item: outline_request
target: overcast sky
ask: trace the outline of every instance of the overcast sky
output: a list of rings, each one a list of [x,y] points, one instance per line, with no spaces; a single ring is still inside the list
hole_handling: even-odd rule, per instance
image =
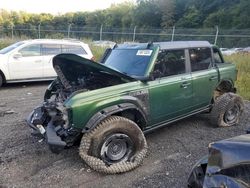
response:
[[[70,12],[83,11],[93,11],[99,9],[103,9],[107,8],[112,4],[117,4],[128,0],[4,0],[0,0],[0,9],[19,11],[24,11],[32,13],[50,13],[54,14]],[[129,0],[135,2],[137,0]]]

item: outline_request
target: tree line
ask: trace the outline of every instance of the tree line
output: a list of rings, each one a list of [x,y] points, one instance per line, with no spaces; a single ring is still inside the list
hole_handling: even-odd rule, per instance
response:
[[[70,23],[72,27],[99,27],[102,25],[107,28],[131,28],[135,26],[145,29],[150,28],[169,28],[174,26],[182,28],[213,28],[216,26],[226,29],[245,29],[250,28],[250,0],[137,0],[136,4],[129,1],[119,4],[115,4],[106,9],[89,12],[72,12],[59,15],[54,15],[47,13],[36,14],[20,11],[19,12],[13,11],[0,10],[0,24],[3,28],[16,27],[32,27],[40,25],[49,29],[65,29]]]

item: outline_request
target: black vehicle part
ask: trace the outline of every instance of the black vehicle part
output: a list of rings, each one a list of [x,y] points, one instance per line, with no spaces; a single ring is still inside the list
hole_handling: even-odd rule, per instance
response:
[[[110,116],[98,124],[95,129],[91,130],[90,132],[83,135],[79,149],[79,153],[81,157],[89,166],[95,170],[103,173],[112,174],[121,173],[129,171],[134,169],[142,164],[143,160],[146,155],[148,147],[144,135],[138,126],[132,121],[123,117],[115,116]]]
[[[213,188],[211,187],[250,188],[250,178],[249,174],[250,170],[250,134],[245,134],[247,135],[243,135],[219,141],[209,144],[209,155],[205,157],[195,164],[190,175],[188,179],[188,187],[193,188]]]
[[[0,72],[0,87],[3,85],[4,81],[4,77],[1,71]]]
[[[47,142],[51,151],[54,153],[58,153],[65,148],[66,144],[66,142],[62,141],[60,137],[56,134],[55,128],[51,121],[48,124],[47,128],[46,126],[46,136]]]
[[[61,81],[61,82],[66,89],[70,89],[72,87],[69,82],[64,75],[61,69],[57,64],[56,66],[55,64],[54,69],[59,77]]]
[[[106,49],[103,55],[99,61],[99,63],[103,64],[107,58],[110,54],[112,50],[113,49],[110,48]]]
[[[37,125],[39,124],[41,125],[45,122],[46,118],[46,114],[44,113],[44,109],[43,107],[39,107],[35,109],[34,108],[33,115],[31,121],[31,122],[33,125]]]
[[[206,156],[204,157],[197,162],[194,166],[189,176],[188,181],[188,188],[202,188],[203,186],[204,179],[205,177],[206,171],[208,160],[208,156]]]
[[[250,134],[250,127],[247,127],[246,134]]]
[[[223,127],[236,125],[238,123],[240,116],[243,111],[244,107],[244,105],[243,101],[241,97],[233,93],[224,93],[224,94],[218,97],[215,102],[211,111],[211,123],[216,126]]]
[[[29,126],[33,130],[32,135],[37,135],[41,134],[39,130],[36,126],[39,125],[45,125],[43,124],[47,122],[47,116],[44,112],[44,108],[42,106],[38,106],[40,107],[35,108],[29,115],[26,120],[26,121]]]

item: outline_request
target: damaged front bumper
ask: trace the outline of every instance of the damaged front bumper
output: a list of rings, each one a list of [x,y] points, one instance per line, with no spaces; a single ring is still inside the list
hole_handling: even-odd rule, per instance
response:
[[[33,110],[30,114],[26,120],[26,121],[29,126],[33,131],[32,135],[40,135],[47,139],[46,140],[46,141],[49,146],[50,150],[55,153],[59,153],[62,150],[67,146],[67,137],[70,137],[71,133],[72,133],[72,129],[68,129],[66,130],[62,129],[62,126],[56,125],[54,125],[53,120],[48,115],[45,110],[43,106],[40,106]],[[78,131],[73,131],[75,133]],[[65,139],[63,141],[62,137],[63,138]]]

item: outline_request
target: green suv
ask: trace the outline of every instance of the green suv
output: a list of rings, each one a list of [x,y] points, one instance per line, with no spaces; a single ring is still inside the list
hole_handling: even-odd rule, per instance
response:
[[[185,41],[181,42],[166,42],[116,45],[113,49],[107,49],[100,63],[96,63],[73,54],[61,54],[53,57],[53,66],[58,76],[49,86],[45,93],[44,102],[31,113],[27,120],[29,126],[34,130],[34,134],[41,134],[45,137],[50,148],[54,152],[58,152],[62,149],[69,147],[81,140],[79,148],[80,155],[85,162],[94,169],[101,172],[114,174],[129,171],[140,165],[147,152],[147,143],[143,134],[147,132],[201,112],[211,112],[211,123],[217,126],[229,126],[237,124],[243,108],[243,100],[235,92],[234,81],[236,80],[237,72],[235,65],[224,61],[219,49],[205,41]]]

